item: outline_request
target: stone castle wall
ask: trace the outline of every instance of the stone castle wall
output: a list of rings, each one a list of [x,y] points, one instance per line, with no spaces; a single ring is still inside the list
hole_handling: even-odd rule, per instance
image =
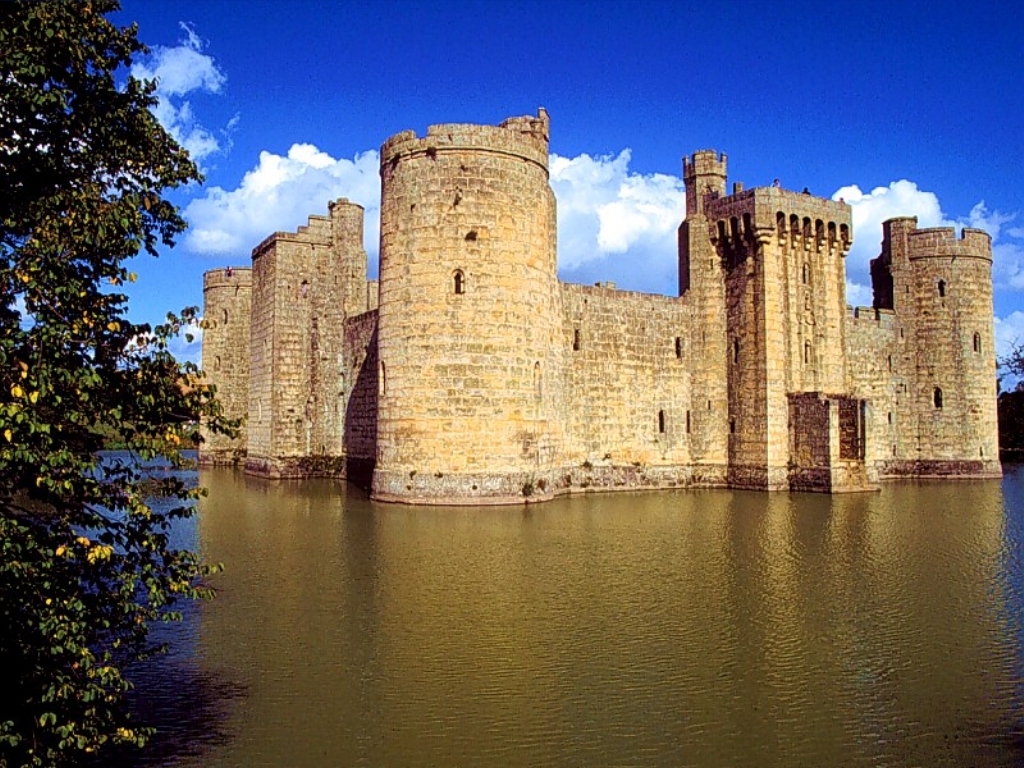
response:
[[[247,471],[274,477],[326,474],[363,480],[375,499],[413,503],[494,504],[537,500],[580,490],[718,486],[829,491],[864,490],[880,479],[903,476],[992,476],[998,474],[990,240],[977,230],[918,230],[914,219],[893,219],[885,224],[881,256],[871,264],[876,306],[851,310],[845,304],[845,255],[853,238],[849,205],[775,187],[726,190],[726,157],[708,149],[683,160],[688,215],[679,230],[679,297],[560,283],[557,279],[555,205],[547,171],[548,115],[542,111],[493,126],[446,124],[395,135],[381,149],[382,206],[379,281],[367,281],[361,208],[341,200],[294,233],[276,233],[254,250],[250,290],[208,272],[204,363],[231,410],[248,401],[247,435],[233,442],[211,437],[201,453],[206,461],[246,454]],[[245,314],[251,301],[251,321],[217,325],[217,316]]]

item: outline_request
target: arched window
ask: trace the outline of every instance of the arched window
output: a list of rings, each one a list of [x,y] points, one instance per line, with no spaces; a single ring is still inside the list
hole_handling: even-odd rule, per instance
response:
[[[454,294],[461,295],[465,293],[465,278],[464,273],[460,270],[456,270],[453,274],[453,284]]]
[[[943,408],[943,394],[941,388],[935,386],[933,394],[933,401],[935,409],[939,409]]]
[[[804,364],[810,364],[811,348],[810,342],[805,342],[804,347]]]
[[[538,399],[542,397],[542,386],[541,363],[537,360],[534,366],[533,375],[533,379],[535,394]]]
[[[220,356],[215,356],[213,368],[216,371],[220,370],[221,364],[221,360]]]
[[[307,298],[309,290],[309,284],[307,280],[303,280],[300,285],[300,294],[302,298]]]
[[[980,333],[975,332],[973,336],[973,350],[976,354],[981,352],[981,338]]]
[[[945,297],[946,293],[946,284],[944,280],[939,280],[937,285],[939,297]]]
[[[665,413],[663,409],[658,412],[658,429],[659,433],[664,433],[666,426]]]

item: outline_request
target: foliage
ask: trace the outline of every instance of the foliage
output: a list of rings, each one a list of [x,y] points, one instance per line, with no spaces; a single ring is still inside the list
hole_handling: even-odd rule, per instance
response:
[[[998,403],[999,439],[1002,456],[1005,460],[1019,460],[1024,457],[1024,346],[1019,341],[1012,346],[1009,353],[998,361],[1001,369],[1016,379],[1016,384],[1012,390],[1001,392]]]
[[[163,192],[199,179],[195,165],[152,116],[154,86],[124,74],[134,55],[146,52],[133,27],[117,28],[105,16],[118,9],[115,0],[87,2],[24,2],[0,4],[0,292],[0,640],[0,766],[68,764],[115,744],[143,744],[150,731],[134,725],[125,705],[126,665],[152,652],[146,631],[152,621],[176,619],[175,601],[209,596],[197,555],[174,548],[168,534],[174,520],[191,514],[198,491],[174,477],[149,480],[143,462],[158,456],[174,467],[186,466],[184,450],[197,442],[200,416],[216,430],[228,429],[194,365],[176,362],[167,343],[196,319],[194,308],[154,329],[127,320],[127,300],[120,287],[134,279],[126,263],[143,249],[154,255],[159,242],[170,245],[186,224]],[[101,466],[98,452],[110,435],[119,435],[130,459]],[[154,494],[168,500],[151,505]]]

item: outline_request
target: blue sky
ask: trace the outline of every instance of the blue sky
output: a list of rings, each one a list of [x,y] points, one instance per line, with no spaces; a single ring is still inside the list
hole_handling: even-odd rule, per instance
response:
[[[252,248],[273,231],[294,229],[344,195],[365,205],[370,274],[376,274],[378,199],[377,149],[390,134],[444,122],[494,123],[544,107],[551,113],[552,184],[558,201],[560,275],[571,282],[615,281],[623,288],[673,294],[676,282],[675,230],[683,215],[681,157],[709,147],[728,153],[730,179],[755,187],[780,178],[784,187],[843,198],[853,206],[855,244],[847,259],[848,302],[870,305],[867,262],[878,253],[882,219],[917,214],[920,226],[979,226],[993,234],[996,329],[1001,348],[1024,335],[1024,156],[1024,16],[1016,3],[782,2],[545,2],[486,0],[457,2],[125,1],[118,23],[136,21],[152,55],[136,63],[136,73],[160,79],[160,119],[197,157],[207,181],[173,196],[193,226],[174,249],[132,265],[141,276],[130,295],[132,319],[157,323],[166,311],[202,302],[202,272],[229,264],[248,265]],[[193,344],[181,352],[196,359],[199,349]]]

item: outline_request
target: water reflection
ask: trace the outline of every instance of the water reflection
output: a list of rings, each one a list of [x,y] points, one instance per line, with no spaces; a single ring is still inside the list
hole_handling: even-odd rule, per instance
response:
[[[579,497],[522,509],[432,509],[373,505],[355,490],[329,483],[269,484],[224,471],[203,472],[201,481],[211,489],[199,516],[199,539],[207,559],[226,562],[218,600],[201,608],[193,653],[198,679],[222,681],[220,735],[191,755],[180,752],[167,764],[208,766],[557,765],[1014,765],[1020,762],[1022,521],[1024,477],[1011,470],[1003,482],[891,486],[879,494],[834,497],[713,491]]]

